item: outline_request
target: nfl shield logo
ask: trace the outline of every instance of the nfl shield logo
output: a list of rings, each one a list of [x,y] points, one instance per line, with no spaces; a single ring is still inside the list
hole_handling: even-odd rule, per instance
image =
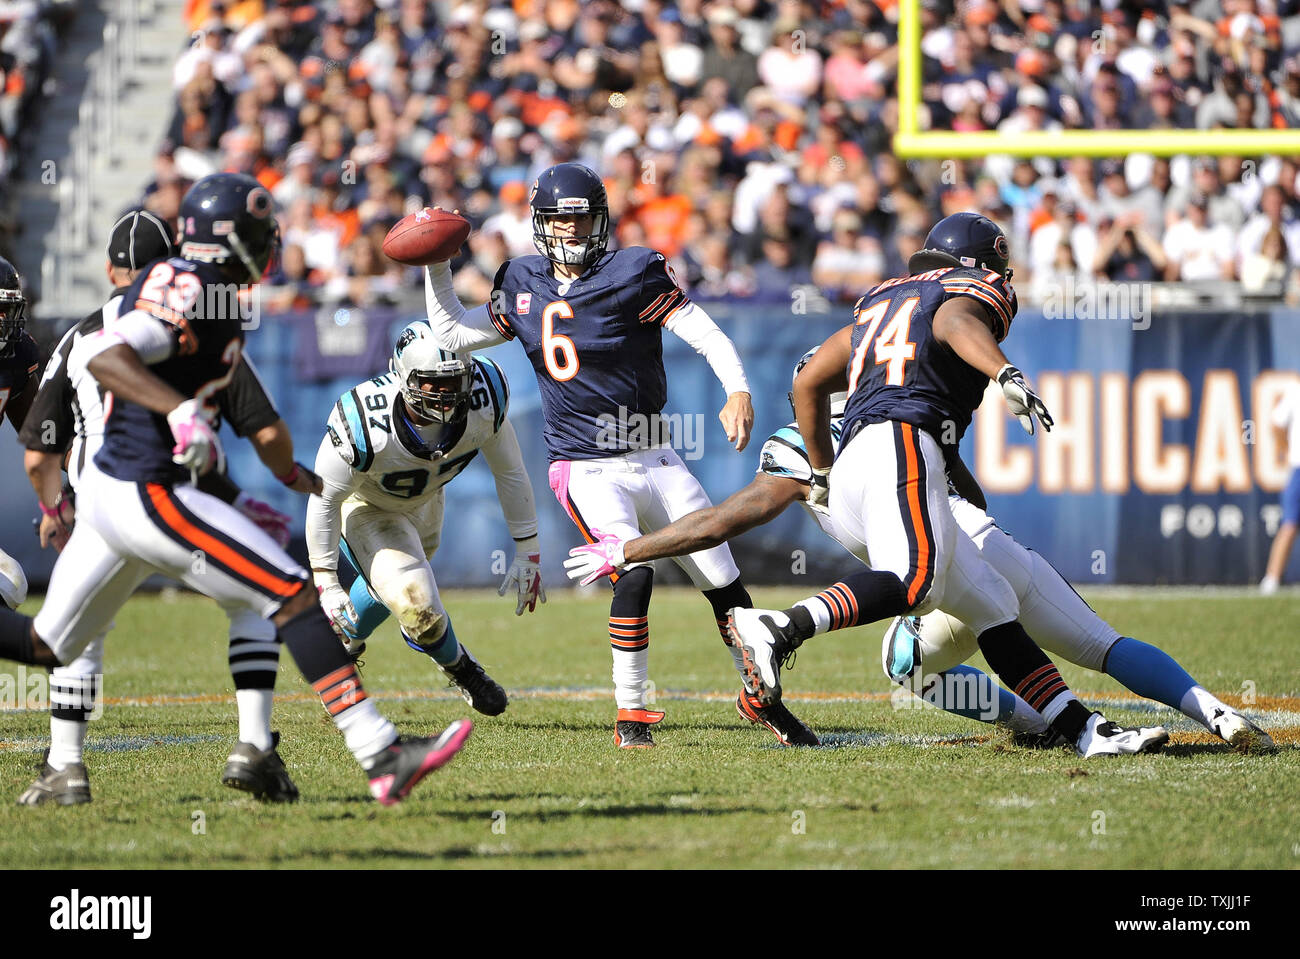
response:
[[[516,302],[516,313],[519,315],[526,315],[530,313],[531,299],[531,293],[517,293]]]

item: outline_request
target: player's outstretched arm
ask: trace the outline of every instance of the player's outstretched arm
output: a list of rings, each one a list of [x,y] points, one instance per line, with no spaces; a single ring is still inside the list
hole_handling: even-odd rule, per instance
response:
[[[793,402],[800,433],[804,441],[815,477],[809,501],[825,503],[825,497],[815,498],[819,489],[825,491],[824,480],[834,462],[834,449],[830,428],[831,415],[829,398],[832,393],[847,390],[848,382],[846,370],[851,358],[852,326],[848,326],[829,337],[800,371],[793,384]]]
[[[751,436],[754,417],[749,386],[740,359],[733,343],[698,304],[688,303],[667,317],[663,323],[664,328],[683,339],[705,358],[729,397],[718,415],[728,438],[737,451],[743,451]]]
[[[256,431],[249,438],[263,464],[285,485],[293,491],[305,494],[321,494],[323,482],[315,472],[295,461],[292,436],[286,423],[280,418],[273,423]]]
[[[585,585],[635,562],[645,562],[660,558],[679,556],[714,547],[775,518],[791,504],[805,498],[807,485],[792,478],[782,478],[760,473],[746,486],[717,505],[693,512],[654,532],[625,542],[604,535],[601,542],[573,548],[565,564],[567,576]]]
[[[1027,433],[1033,435],[1035,416],[1049,432],[1054,420],[1041,400],[1031,389],[1020,371],[1010,363],[998,345],[991,328],[993,319],[987,311],[968,297],[956,297],[943,303],[936,313],[932,328],[936,339],[948,345],[964,362],[998,382],[1002,389],[1009,409],[1016,416]]]
[[[540,547],[537,535],[536,507],[531,484],[514,429],[507,418],[500,428],[482,448],[486,460],[493,474],[502,511],[515,545],[515,551],[511,566],[499,589],[499,595],[505,595],[513,587],[517,601],[516,615],[522,615],[525,609],[535,611],[539,601],[545,604],[546,596],[540,577]]]
[[[467,310],[455,293],[449,263],[445,261],[425,267],[426,309],[429,323],[436,339],[443,348],[455,352],[462,352],[493,346],[507,341],[492,322],[486,305]]]

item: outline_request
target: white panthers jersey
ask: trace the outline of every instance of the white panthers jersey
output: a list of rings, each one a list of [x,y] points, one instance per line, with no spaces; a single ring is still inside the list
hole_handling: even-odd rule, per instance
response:
[[[327,422],[328,439],[344,463],[361,479],[352,496],[372,505],[397,511],[411,510],[461,473],[507,420],[508,388],[504,375],[492,360],[474,355],[471,359],[474,371],[467,418],[451,427],[442,427],[442,433],[429,446],[397,404],[401,388],[396,374],[391,372],[370,379],[344,394],[337,402]]]

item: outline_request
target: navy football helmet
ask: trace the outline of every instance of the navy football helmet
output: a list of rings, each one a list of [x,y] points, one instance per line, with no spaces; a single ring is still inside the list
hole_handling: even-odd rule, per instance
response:
[[[205,177],[194,184],[182,199],[179,212],[180,256],[186,259],[216,264],[237,282],[253,283],[259,280],[279,245],[279,232],[272,196],[256,179],[244,174],[220,173]]]
[[[909,257],[908,268],[911,274],[947,267],[977,267],[990,270],[1010,279],[1011,273],[1008,269],[1010,251],[1007,239],[1000,228],[991,220],[980,214],[972,212],[960,212],[948,216],[938,222],[927,235],[923,248]]]
[[[569,162],[553,166],[542,172],[533,185],[530,200],[533,222],[534,243],[539,252],[553,262],[568,266],[587,267],[606,251],[609,237],[609,211],[606,191],[600,177],[590,169],[578,163]],[[584,235],[558,236],[553,232],[553,217],[591,214],[590,230]]]
[[[27,300],[23,292],[20,275],[7,259],[0,257],[0,357],[7,357],[13,355],[22,337],[25,327]]]

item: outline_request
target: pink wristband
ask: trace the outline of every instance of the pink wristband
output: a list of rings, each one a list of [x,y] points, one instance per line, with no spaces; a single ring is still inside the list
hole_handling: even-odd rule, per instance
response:
[[[298,478],[301,472],[299,464],[295,462],[291,471],[283,476],[276,476],[277,480],[287,486],[295,482]]]
[[[37,501],[44,516],[61,520],[58,507],[53,508],[47,507],[42,501]]]

